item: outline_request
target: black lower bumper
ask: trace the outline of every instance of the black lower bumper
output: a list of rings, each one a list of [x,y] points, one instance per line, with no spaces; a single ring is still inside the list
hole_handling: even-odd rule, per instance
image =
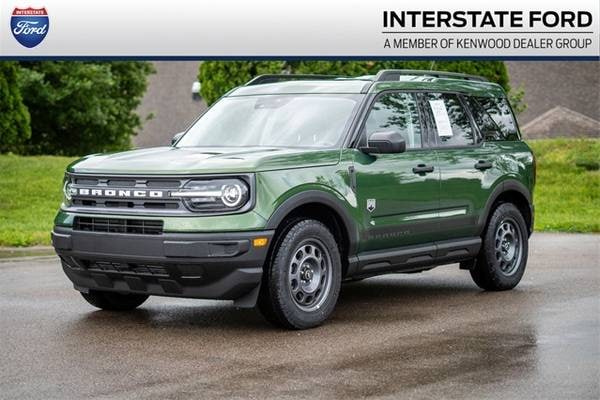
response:
[[[52,234],[52,243],[62,262],[64,272],[79,291],[99,290],[154,295],[211,299],[228,299],[239,300],[240,305],[252,306],[262,277],[262,268],[267,256],[268,246],[256,247],[252,246],[252,238],[267,237],[269,244],[275,231],[225,233],[213,234],[164,233],[159,235],[147,235],[89,232],[56,226]]]

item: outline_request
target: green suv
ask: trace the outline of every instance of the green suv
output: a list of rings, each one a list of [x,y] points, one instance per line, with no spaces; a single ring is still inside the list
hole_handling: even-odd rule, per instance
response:
[[[227,93],[181,134],[176,135],[171,146],[87,156],[68,166],[64,183],[64,202],[56,217],[52,240],[67,276],[90,304],[106,310],[130,310],[142,304],[150,295],[231,300],[239,307],[258,307],[269,321],[288,328],[300,329],[318,326],[332,314],[340,292],[341,283],[387,273],[415,273],[445,264],[459,263],[484,290],[507,290],[516,286],[524,274],[533,222],[532,194],[535,181],[535,160],[528,146],[521,139],[515,119],[502,87],[477,76],[431,71],[383,70],[376,75],[352,78],[316,75],[262,75]]]

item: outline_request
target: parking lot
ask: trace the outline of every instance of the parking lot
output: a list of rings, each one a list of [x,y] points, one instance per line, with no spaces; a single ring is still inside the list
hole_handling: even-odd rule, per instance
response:
[[[418,274],[385,276],[344,285],[336,312],[326,325],[309,331],[284,331],[268,325],[255,310],[236,309],[228,302],[152,298],[139,309],[125,314],[97,311],[83,301],[64,276],[55,257],[24,258],[0,261],[0,398],[111,398],[211,399],[218,398],[348,398],[563,399],[600,398],[600,235],[536,234],[532,237],[529,264],[522,282],[514,291],[491,293],[479,291],[466,272],[453,265]]]

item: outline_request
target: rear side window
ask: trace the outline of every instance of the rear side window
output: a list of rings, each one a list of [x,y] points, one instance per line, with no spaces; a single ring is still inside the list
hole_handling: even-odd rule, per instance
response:
[[[496,97],[477,97],[476,100],[494,121],[504,136],[503,140],[514,140],[518,138],[517,126],[512,111],[506,98]]]
[[[466,97],[465,99],[471,111],[474,120],[480,132],[485,138],[488,141],[492,141],[505,140],[505,136],[496,123],[477,101],[474,97]]]
[[[431,123],[436,139],[438,145],[443,147],[456,146],[466,146],[474,144],[474,130],[469,117],[464,108],[458,96],[454,94],[442,93],[429,93],[425,95],[425,107],[430,116]]]
[[[363,141],[373,133],[379,131],[395,131],[402,135],[405,140],[407,148],[422,148],[421,133],[421,127],[417,103],[414,93],[406,93],[396,92],[383,94],[376,100],[371,109],[365,123],[365,127],[366,135],[363,139]]]

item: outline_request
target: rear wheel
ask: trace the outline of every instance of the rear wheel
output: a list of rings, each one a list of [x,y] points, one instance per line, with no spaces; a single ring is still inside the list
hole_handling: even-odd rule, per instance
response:
[[[90,304],[100,309],[114,311],[126,311],[135,309],[146,301],[149,296],[137,294],[123,294],[112,292],[106,292],[89,290],[89,293],[85,293],[81,292],[82,297]]]
[[[483,239],[483,246],[477,259],[476,267],[470,271],[474,282],[483,289],[496,291],[512,289],[519,283],[524,273],[527,261],[528,251],[528,233],[524,219],[519,210],[513,204],[505,203],[497,207],[491,217]]]
[[[277,244],[270,262],[266,267],[265,276],[258,303],[259,308],[265,317],[271,322],[284,327],[294,329],[305,329],[317,326],[324,322],[333,311],[339,295],[341,280],[341,263],[339,251],[334,237],[325,225],[315,220],[303,220],[292,225]]]

